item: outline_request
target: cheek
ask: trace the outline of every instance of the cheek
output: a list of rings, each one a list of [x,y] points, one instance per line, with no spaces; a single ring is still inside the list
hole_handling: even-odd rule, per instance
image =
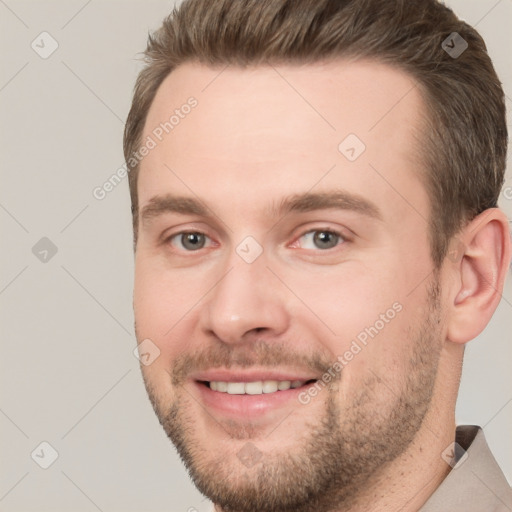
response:
[[[201,279],[180,273],[168,273],[156,262],[146,263],[140,258],[136,263],[135,272],[134,295],[134,311],[139,341],[149,338],[157,345],[161,352],[160,362],[165,364],[168,369],[169,362],[182,352],[189,344],[191,335],[190,328],[191,322],[197,321],[197,316],[204,293]]]
[[[378,265],[352,261],[338,266],[313,272],[295,272],[283,269],[284,279],[297,296],[310,312],[307,317],[329,329],[339,343],[352,339],[369,327],[380,321],[380,316],[389,310],[389,317],[395,317],[393,305],[404,301],[404,283],[397,271],[384,264]]]
[[[423,317],[424,291],[411,294],[407,271],[401,272],[397,265],[383,259],[370,265],[350,261],[336,269],[332,268],[313,274],[288,272],[287,276],[283,278],[307,307],[307,312],[301,304],[293,314],[295,322],[299,323],[301,332],[315,333],[318,345],[327,348],[333,362],[338,361],[341,365],[344,377],[341,393],[351,397],[366,379],[382,373],[392,386],[399,386],[407,371],[403,355],[408,352],[411,339],[411,325],[416,323]]]

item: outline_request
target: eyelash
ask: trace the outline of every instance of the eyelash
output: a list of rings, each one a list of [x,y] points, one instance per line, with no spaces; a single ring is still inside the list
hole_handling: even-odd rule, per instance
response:
[[[304,232],[299,236],[295,240],[292,244],[293,245],[299,240],[308,234],[321,233],[328,233],[335,236],[339,239],[337,244],[333,247],[325,249],[316,248],[316,252],[328,252],[341,245],[343,245],[349,241],[349,239],[339,231],[329,228],[316,228]],[[173,240],[188,234],[202,235],[212,242],[212,239],[206,234],[200,231],[195,231],[191,230],[189,231],[182,231],[174,234],[168,237],[164,240],[164,243],[172,245]],[[200,252],[205,247],[201,247],[200,249],[195,250],[178,249],[181,251],[188,253]],[[310,251],[315,249],[306,249]]]

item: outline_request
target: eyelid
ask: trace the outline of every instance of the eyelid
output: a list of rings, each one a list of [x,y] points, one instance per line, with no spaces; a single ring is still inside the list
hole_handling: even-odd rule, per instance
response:
[[[188,222],[184,222],[168,227],[162,231],[159,237],[162,241],[168,240],[170,237],[185,233],[200,233],[213,238],[211,235],[211,228],[203,222],[199,221],[190,221]]]

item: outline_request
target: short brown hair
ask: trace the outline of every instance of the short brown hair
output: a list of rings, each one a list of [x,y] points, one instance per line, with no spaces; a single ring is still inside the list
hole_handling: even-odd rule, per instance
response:
[[[147,64],[138,77],[124,135],[124,152],[127,163],[139,146],[149,108],[161,83],[176,67],[185,62],[197,62],[210,66],[241,66],[289,63],[304,64],[346,57],[378,60],[409,73],[418,83],[429,114],[422,129],[423,144],[420,149],[425,184],[431,201],[430,234],[432,259],[438,267],[445,257],[450,240],[464,224],[486,209],[496,207],[504,177],[507,147],[507,133],[504,94],[483,40],[477,31],[461,20],[447,7],[436,0],[184,0],[165,20],[161,28],[150,36],[145,54]],[[139,164],[128,166],[135,238],[136,242],[138,215],[137,177]],[[445,39],[452,47],[454,31],[469,47],[456,59],[446,51]]]

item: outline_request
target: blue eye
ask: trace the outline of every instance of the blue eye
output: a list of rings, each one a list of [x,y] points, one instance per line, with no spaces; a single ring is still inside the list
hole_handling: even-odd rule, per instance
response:
[[[299,238],[300,246],[301,248],[310,249],[320,249],[325,250],[330,249],[338,245],[344,241],[343,237],[339,234],[333,231],[325,230],[313,230],[303,235]],[[300,241],[304,239],[304,242]]]
[[[170,242],[177,247],[186,251],[196,251],[201,249],[205,247],[207,243],[208,237],[202,233],[196,232],[183,232],[175,235],[170,238]]]

